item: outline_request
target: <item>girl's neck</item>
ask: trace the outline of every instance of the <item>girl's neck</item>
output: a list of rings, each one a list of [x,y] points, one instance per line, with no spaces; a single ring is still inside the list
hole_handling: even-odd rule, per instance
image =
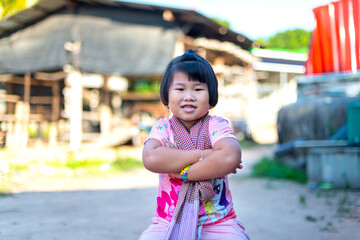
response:
[[[190,133],[191,128],[198,122],[202,119],[206,117],[209,113],[207,112],[205,115],[200,118],[193,121],[183,121],[182,119],[178,118],[180,122],[184,125],[188,132]]]

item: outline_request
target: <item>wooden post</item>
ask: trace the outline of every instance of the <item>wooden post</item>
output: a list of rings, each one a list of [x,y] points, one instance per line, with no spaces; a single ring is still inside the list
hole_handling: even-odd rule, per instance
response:
[[[21,138],[20,146],[23,150],[27,147],[28,139],[28,128],[30,116],[30,106],[31,86],[31,73],[27,72],[24,77],[24,102],[22,108],[22,113],[23,117],[22,121]]]
[[[9,114],[13,114],[14,112],[14,104],[11,102],[7,102],[7,113]],[[6,86],[6,91],[8,95],[14,94],[13,93],[13,84],[11,83],[7,83]]]
[[[8,121],[10,122],[7,122],[6,127],[7,132],[6,133],[6,148],[10,148],[9,149],[13,148],[14,140],[14,123],[12,121]]]
[[[100,107],[100,126],[101,136],[104,137],[106,136],[110,133],[111,129],[111,125],[112,113],[110,107],[104,104],[101,104]]]
[[[30,113],[30,107],[29,103],[25,103],[25,102],[20,101],[16,103],[15,112],[15,117],[16,117],[14,133],[13,139],[12,148],[17,149],[24,149],[27,147],[28,135],[28,130],[27,132]]]
[[[103,95],[102,100],[100,106],[100,126],[101,136],[105,136],[109,134],[111,130],[112,115],[111,106],[111,93],[108,87],[108,76],[104,76],[104,84],[102,89]]]
[[[38,85],[36,85],[36,90],[37,96],[43,96],[43,84],[42,86],[43,81],[38,81]],[[36,113],[43,114],[44,114],[43,107],[43,105],[41,104],[36,104]]]
[[[67,114],[69,118],[70,126],[70,150],[78,150],[81,144],[83,131],[82,130],[82,125],[83,103],[83,96],[82,77],[80,72],[74,70],[69,73],[66,80],[66,84],[68,85],[70,91],[69,94],[69,99],[70,103],[68,103],[69,111]]]
[[[52,100],[52,111],[50,128],[49,137],[49,146],[52,147],[56,147],[57,143],[58,129],[57,122],[59,118],[60,110],[60,95],[59,91],[60,91],[59,83],[58,81],[54,81],[52,84],[52,91],[53,95]]]
[[[25,102],[29,103],[30,101],[30,96],[31,92],[30,94],[31,88],[31,75],[29,72],[25,74],[24,89],[24,102]]]
[[[174,50],[173,54],[175,58],[176,57],[184,53],[185,49],[185,45],[184,41],[185,37],[184,34],[179,34],[179,36],[176,41],[174,46]]]

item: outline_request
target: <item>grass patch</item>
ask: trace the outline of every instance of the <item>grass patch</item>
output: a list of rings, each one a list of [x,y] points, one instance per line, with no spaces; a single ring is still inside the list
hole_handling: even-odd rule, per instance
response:
[[[274,179],[284,179],[293,181],[301,183],[306,183],[307,179],[306,172],[302,170],[289,167],[278,160],[278,161],[266,157],[262,159],[258,163],[254,165],[251,174],[251,176],[256,177],[266,177]]]
[[[29,169],[28,165],[24,164],[14,164],[10,163],[9,165],[10,171],[25,171]]]
[[[114,161],[108,161],[97,159],[77,159],[70,157],[64,161],[54,161],[46,163],[46,165],[55,168],[66,168],[70,170],[75,171],[81,170],[81,172],[86,173],[92,173],[94,174],[103,172],[114,171],[128,171],[137,168],[144,167],[141,161],[134,159],[128,158],[122,159],[124,158],[119,158]]]
[[[128,158],[124,159],[118,159],[111,164],[115,170],[120,170],[120,171],[143,167],[143,166],[142,162],[134,159]]]
[[[12,196],[12,194],[4,192],[1,192],[0,190],[0,198],[3,197],[7,197]]]
[[[66,167],[70,169],[75,170],[80,168],[95,169],[102,165],[107,163],[108,162],[97,159],[85,159],[79,160],[71,158],[64,162],[64,167]]]

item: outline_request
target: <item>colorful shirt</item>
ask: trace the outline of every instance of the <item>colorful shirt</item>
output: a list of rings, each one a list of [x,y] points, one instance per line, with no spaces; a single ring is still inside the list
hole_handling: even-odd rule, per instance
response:
[[[199,209],[199,223],[206,225],[227,219],[236,217],[236,216],[233,210],[233,205],[231,193],[229,189],[228,178],[225,176],[221,178],[215,179],[212,182],[215,194],[215,197],[209,201],[201,203]],[[176,205],[182,182],[183,181],[168,174],[159,174],[159,183],[157,201],[156,217],[160,217],[170,222],[175,210]],[[214,147],[215,143],[221,139],[229,137],[237,139],[236,138],[229,125],[228,121],[220,117],[212,116],[209,122],[209,134],[212,147]],[[163,139],[167,139],[174,144],[174,135],[168,118],[162,118],[155,123],[149,135],[148,139],[152,138],[162,142]]]

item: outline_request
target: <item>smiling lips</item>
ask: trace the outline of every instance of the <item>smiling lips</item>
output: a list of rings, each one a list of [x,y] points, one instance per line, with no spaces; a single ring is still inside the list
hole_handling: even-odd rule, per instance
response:
[[[196,107],[194,105],[190,105],[186,104],[187,105],[183,105],[182,108],[185,112],[190,113],[194,111],[195,111]]]

